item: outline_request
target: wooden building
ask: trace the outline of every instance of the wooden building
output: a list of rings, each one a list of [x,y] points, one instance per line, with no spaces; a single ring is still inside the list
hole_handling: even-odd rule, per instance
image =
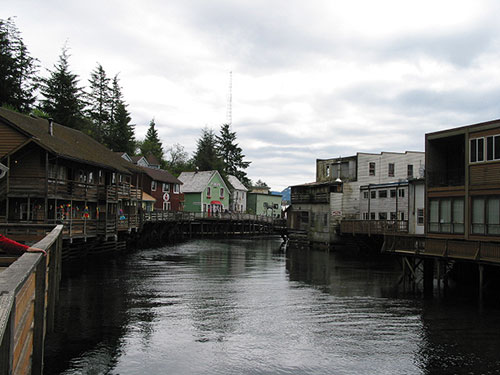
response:
[[[223,178],[216,169],[211,171],[189,172],[183,172],[179,175],[179,179],[183,184],[181,188],[185,199],[185,212],[200,212],[209,216],[219,214],[228,210],[229,206],[229,201],[230,191]]]
[[[483,257],[500,260],[500,120],[487,122],[426,134],[426,159],[427,170],[426,189],[427,193],[426,202],[427,211],[426,220],[426,249],[446,244],[448,253],[479,259]]]
[[[181,191],[182,182],[171,174],[170,172],[161,169],[146,167],[141,167],[143,172],[141,178],[142,180],[141,185],[144,191],[155,199],[154,206],[154,210],[177,211],[183,211],[184,201],[184,195]]]
[[[132,180],[133,173],[140,177],[141,170],[80,131],[66,127],[45,119],[24,115],[5,109],[0,109],[0,162],[10,168],[6,177],[0,181],[0,222],[17,223],[64,224],[64,238],[80,238],[97,237],[105,239],[109,237],[117,238],[120,231],[129,231],[138,227],[137,210],[142,194],[136,181]]]

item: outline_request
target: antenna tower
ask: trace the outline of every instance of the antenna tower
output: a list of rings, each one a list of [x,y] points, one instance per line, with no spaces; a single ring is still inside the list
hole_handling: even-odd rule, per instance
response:
[[[229,74],[229,82],[228,99],[227,103],[226,120],[227,124],[231,125],[232,123],[232,71],[230,71]]]

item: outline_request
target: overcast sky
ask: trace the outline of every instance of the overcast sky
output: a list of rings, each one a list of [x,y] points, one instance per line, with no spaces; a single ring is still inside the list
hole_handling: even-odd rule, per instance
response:
[[[138,139],[144,138],[150,120],[154,117],[164,147],[180,142],[191,155],[204,126],[217,131],[226,120],[229,86],[229,72],[233,71],[232,90],[232,126],[251,166],[247,171],[251,180],[263,179],[274,190],[282,190],[286,186],[315,181],[315,159],[352,155],[357,152],[406,151],[424,151],[424,133],[500,118],[500,1],[465,1],[419,1],[251,0],[93,1],[50,0],[34,1],[17,0],[2,3],[0,18],[15,16],[15,21],[29,50],[43,68],[52,68],[66,40],[70,48],[70,67],[79,76],[81,86],[87,86],[89,75],[99,62],[110,77],[119,74]]]

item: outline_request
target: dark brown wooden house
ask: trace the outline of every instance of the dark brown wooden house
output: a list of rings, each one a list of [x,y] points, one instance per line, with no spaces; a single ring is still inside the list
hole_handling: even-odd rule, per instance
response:
[[[142,189],[157,200],[154,204],[154,210],[177,211],[183,211],[184,196],[181,192],[180,185],[183,183],[169,172],[161,169],[146,167],[141,167],[142,171],[143,171],[141,183]]]
[[[132,180],[133,172],[140,176],[140,168],[126,161],[93,139],[79,131],[57,124],[45,119],[24,115],[4,109],[0,109],[0,162],[9,167],[8,175],[0,181],[0,222],[17,223],[64,223],[64,238],[117,238],[119,232],[132,230],[138,227],[137,209],[142,193],[137,187],[139,178]]]

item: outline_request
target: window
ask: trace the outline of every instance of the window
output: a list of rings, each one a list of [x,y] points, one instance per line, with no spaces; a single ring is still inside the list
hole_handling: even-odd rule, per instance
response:
[[[423,208],[419,208],[418,210],[417,208],[417,225],[422,226],[424,223],[424,210]]]
[[[171,210],[171,202],[163,202],[163,210],[167,210],[167,211]]]
[[[363,191],[363,197],[364,199],[368,199],[369,198],[369,194],[366,190],[364,193]]]
[[[363,220],[368,220],[369,218],[369,214],[368,212],[364,212],[363,215]]]
[[[207,187],[207,197],[210,198],[211,196],[211,188],[209,187]]]
[[[404,198],[405,196],[405,189],[399,189],[398,192],[398,196]]]
[[[178,194],[180,190],[180,185],[178,184],[174,184],[174,194]]]
[[[116,173],[113,172],[111,178],[111,183],[114,184],[116,183]]]
[[[470,140],[470,161],[471,163],[476,162],[480,162],[484,161],[484,138],[476,138]]]
[[[329,177],[330,177],[330,166],[326,166],[326,176]]]
[[[154,180],[152,180],[151,183],[151,191],[156,191],[157,185],[156,181]]]
[[[79,174],[78,181],[82,182],[86,182],[86,178],[85,174],[83,170],[79,170]]]
[[[380,190],[378,193],[379,198],[387,198],[387,190]]]
[[[224,198],[224,188],[220,188],[220,198]]]
[[[371,220],[375,220],[375,212],[371,212],[370,214],[370,218]]]
[[[448,198],[432,198],[429,203],[429,223],[428,229],[430,232],[443,233],[464,233],[464,198],[454,198],[456,199]],[[418,216],[416,220],[419,220]]]
[[[472,226],[471,230],[473,234],[477,234],[500,235],[500,196],[491,196],[489,197],[473,197],[472,202]]]
[[[374,199],[376,198],[376,191],[371,191],[371,198]]]
[[[391,198],[395,198],[396,196],[396,189],[391,189],[390,192],[390,196]]]
[[[102,170],[99,170],[98,175],[99,184],[104,184],[104,174]]]
[[[375,171],[376,163],[374,162],[369,162],[369,176],[375,176],[376,174],[376,169]]]
[[[400,220],[403,221],[405,220],[405,213],[401,211],[399,212]]]
[[[388,177],[394,177],[395,173],[395,164],[393,163],[389,163],[388,166]]]
[[[170,185],[167,183],[163,183],[162,186],[162,192],[170,192]]]
[[[91,184],[95,183],[94,182],[94,177],[93,172],[89,172],[88,175],[88,182]]]
[[[413,165],[409,164],[407,166],[407,176],[408,178],[412,178],[413,176]]]
[[[379,212],[378,215],[378,219],[381,220],[387,220],[387,213],[385,212]]]
[[[391,212],[390,215],[390,220],[397,220],[397,212]]]

